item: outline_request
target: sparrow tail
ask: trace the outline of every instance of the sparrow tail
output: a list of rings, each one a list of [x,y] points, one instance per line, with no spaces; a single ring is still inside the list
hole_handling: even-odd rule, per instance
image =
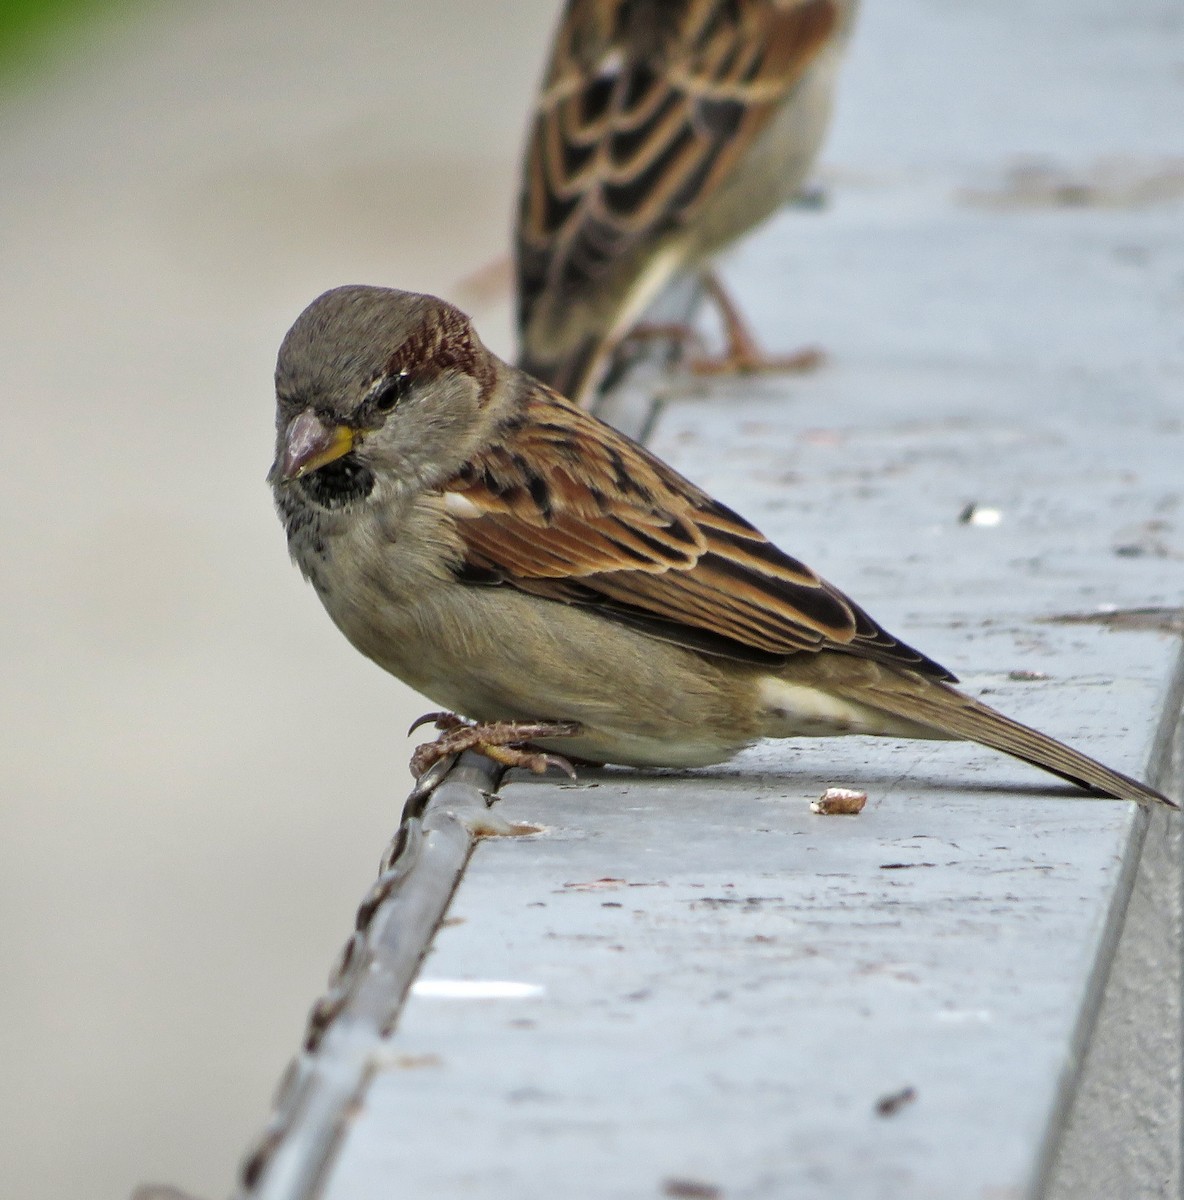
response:
[[[1078,786],[1117,799],[1179,807],[1174,801],[1147,785],[1107,767],[1084,754],[1010,718],[945,683],[899,675],[881,686],[850,693],[850,697],[877,709],[927,725],[944,734],[979,743],[1050,772]]]

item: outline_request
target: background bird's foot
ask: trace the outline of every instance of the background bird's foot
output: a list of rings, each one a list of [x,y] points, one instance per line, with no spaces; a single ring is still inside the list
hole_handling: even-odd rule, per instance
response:
[[[618,355],[626,356],[640,354],[650,342],[673,342],[673,353],[684,358],[689,347],[705,358],[706,345],[702,334],[692,325],[682,322],[656,322],[644,321],[632,327],[622,339],[617,349]]]
[[[818,347],[808,347],[788,355],[770,355],[763,351],[752,334],[739,310],[716,275],[707,271],[702,278],[703,289],[719,311],[726,341],[725,351],[715,356],[701,356],[690,361],[690,370],[697,375],[741,374],[787,372],[806,372],[818,369],[826,360],[826,353]]]
[[[717,354],[708,353],[702,333],[690,324],[643,322],[635,326],[623,339],[617,350],[618,359],[627,362],[647,344],[656,341],[672,342],[676,353],[692,374],[706,376],[791,372],[802,373],[815,370],[826,362],[826,353],[820,347],[806,347],[794,353],[783,355],[766,353],[755,339],[739,310],[715,274],[704,273],[703,288],[719,313],[725,340],[724,350]]]
[[[741,350],[733,346],[718,356],[706,356],[692,360],[688,366],[694,375],[710,376],[735,374],[739,375],[762,373],[806,373],[817,369],[826,362],[826,353],[818,347],[806,347],[792,355],[768,355],[755,346],[750,349]]]
[[[410,766],[416,779],[443,758],[471,749],[506,767],[520,767],[541,775],[551,766],[563,771],[574,780],[577,775],[570,762],[561,756],[544,752],[531,745],[533,739],[574,736],[583,731],[579,722],[562,721],[470,723],[453,713],[433,712],[424,715],[411,726],[410,732],[424,724],[432,723],[442,732],[435,741],[418,746],[412,756]]]

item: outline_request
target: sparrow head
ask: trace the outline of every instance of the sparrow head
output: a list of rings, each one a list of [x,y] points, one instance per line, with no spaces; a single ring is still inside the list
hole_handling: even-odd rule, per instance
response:
[[[298,483],[308,498],[330,508],[367,498],[379,483],[410,490],[426,485],[463,458],[478,414],[491,396],[497,377],[496,360],[482,345],[464,313],[435,297],[375,287],[343,286],[324,293],[305,309],[282,341],[276,367],[277,449],[268,479],[277,490]]]

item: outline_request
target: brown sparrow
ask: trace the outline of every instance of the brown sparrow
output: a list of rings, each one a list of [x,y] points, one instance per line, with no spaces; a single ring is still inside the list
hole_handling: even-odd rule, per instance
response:
[[[528,735],[544,748],[599,762],[686,768],[723,761],[759,738],[848,734],[974,740],[1112,797],[1169,803],[1161,794],[960,693],[950,672],[889,634],[856,604],[645,449],[485,349],[464,313],[437,298],[374,287],[350,286],[329,291],[306,308],[284,339],[277,361],[277,453],[269,476],[292,556],[345,636],[364,654],[436,702],[481,722],[565,722],[564,726]]]
[[[568,0],[560,21],[526,149],[516,243],[520,367],[584,405],[609,367],[613,351],[676,272],[700,266],[711,255],[796,196],[819,148],[829,120],[833,87],[857,0]],[[709,288],[721,311],[737,367],[758,366],[757,351],[733,306],[713,279]]]

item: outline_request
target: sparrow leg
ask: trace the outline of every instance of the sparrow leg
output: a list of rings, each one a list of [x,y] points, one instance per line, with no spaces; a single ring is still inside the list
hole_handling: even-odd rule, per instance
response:
[[[632,328],[617,349],[626,351],[654,340],[673,342],[682,354],[692,353],[688,360],[689,371],[697,375],[714,375],[812,371],[825,362],[825,352],[816,347],[807,347],[791,355],[769,355],[761,349],[736,305],[714,272],[705,272],[702,277],[704,290],[720,314],[726,342],[724,351],[716,356],[707,353],[702,335],[693,326],[683,323],[659,323],[643,322]]]
[[[699,375],[742,374],[769,372],[807,372],[818,368],[826,360],[825,352],[816,347],[807,347],[791,355],[769,355],[763,351],[748,328],[739,310],[715,274],[709,271],[703,274],[703,287],[720,314],[727,344],[723,353],[717,356],[704,356],[690,361],[691,372]]]
[[[706,343],[701,333],[690,324],[675,322],[641,322],[630,329],[614,350],[614,370],[619,371],[639,356],[651,342],[664,342],[669,344],[668,358],[671,363],[682,361],[691,351],[697,356],[694,361],[708,358]],[[612,386],[610,381],[604,387]],[[612,380],[611,372],[607,379]]]
[[[412,724],[409,733],[424,724],[432,723],[442,732],[435,741],[418,745],[409,764],[416,779],[442,758],[469,750],[473,750],[506,767],[522,767],[542,775],[550,766],[562,770],[574,780],[576,776],[574,769],[566,758],[541,751],[531,745],[532,739],[573,736],[583,730],[578,722],[507,722],[469,723],[453,713],[434,712],[426,714]]]

